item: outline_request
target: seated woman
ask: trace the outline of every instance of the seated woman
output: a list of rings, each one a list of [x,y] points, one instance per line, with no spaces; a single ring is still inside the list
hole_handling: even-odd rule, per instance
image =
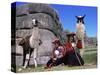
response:
[[[63,63],[63,58],[65,54],[65,52],[63,51],[65,51],[63,46],[61,44],[59,40],[57,39],[52,42],[54,46],[53,53],[52,51],[52,56],[48,62],[47,63],[45,68],[50,68],[50,67],[59,65]]]
[[[80,66],[84,65],[84,62],[79,53],[75,51],[76,49],[76,45],[74,36],[76,35],[73,33],[69,33],[71,34],[67,34],[67,37],[68,39],[65,45],[66,49],[66,55],[64,57],[64,64],[70,66]]]

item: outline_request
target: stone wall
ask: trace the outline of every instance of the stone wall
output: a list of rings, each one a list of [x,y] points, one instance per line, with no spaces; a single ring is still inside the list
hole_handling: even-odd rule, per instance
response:
[[[39,26],[40,30],[40,34],[42,42],[43,42],[41,46],[39,47],[38,54],[38,64],[46,64],[47,60],[48,61],[52,51],[52,42],[57,36],[60,40],[61,42],[62,40],[61,41],[62,37],[61,39],[62,30],[63,32],[62,26],[59,20],[59,17],[56,11],[48,5],[46,4],[36,4],[38,3],[34,4],[31,3],[22,5],[16,7],[16,44],[12,45],[12,53],[16,53],[21,55],[16,55],[16,65],[18,66],[22,65],[23,53],[23,48],[17,44],[19,43],[19,42],[23,37],[31,35],[33,25],[32,27],[32,20],[33,18],[37,19],[40,23]],[[33,59],[33,57],[31,57],[30,64],[30,65],[34,64]],[[12,38],[12,42],[13,40],[15,38]],[[13,48],[16,47],[16,49]],[[33,54],[31,55],[33,56]],[[12,33],[13,35],[13,32]]]

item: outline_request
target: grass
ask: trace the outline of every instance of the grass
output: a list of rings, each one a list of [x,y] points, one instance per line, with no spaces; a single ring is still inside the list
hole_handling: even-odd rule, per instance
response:
[[[83,58],[86,64],[90,64],[88,63],[92,64],[96,64],[97,62],[97,52],[91,52],[93,53],[88,53],[84,54]]]
[[[17,73],[22,73],[35,72],[41,72],[54,71],[62,71],[73,70],[86,69],[96,68],[98,66],[94,65],[90,66],[91,65],[78,66],[70,67],[66,66],[61,66],[61,65],[47,69],[44,69],[44,66],[36,67],[38,68],[30,67],[26,69],[21,70],[23,71],[18,71],[19,68],[17,68]]]
[[[85,61],[85,65],[83,66],[77,66],[71,67],[59,65],[60,66],[53,67],[49,69],[44,69],[44,65],[41,65],[36,68],[33,67],[35,66],[31,66],[25,69],[23,69],[20,71],[17,70],[20,70],[18,69],[22,67],[17,67],[16,69],[17,71],[18,73],[29,72],[42,72],[51,71],[55,71],[68,70],[72,70],[81,69],[85,69],[96,68],[97,66],[97,49],[96,48],[94,49],[89,49],[85,50],[83,57],[84,61]]]

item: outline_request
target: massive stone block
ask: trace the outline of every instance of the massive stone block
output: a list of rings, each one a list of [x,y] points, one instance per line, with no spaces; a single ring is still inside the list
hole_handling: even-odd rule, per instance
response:
[[[40,34],[42,42],[42,43],[39,48],[38,53],[38,63],[41,64],[46,64],[46,63],[49,59],[50,56],[53,49],[52,42],[56,37],[60,39],[61,42],[62,37],[61,39],[62,34],[61,36],[63,30],[62,27],[61,23],[60,23],[58,14],[57,13],[54,9],[49,6],[51,5],[43,4],[37,4],[29,3],[27,4],[26,4],[19,6],[16,7],[16,45],[15,43],[12,47],[16,47],[16,48],[16,51],[13,50],[14,49],[15,49],[15,48],[13,48],[12,49],[12,52],[16,52],[14,53],[19,54],[21,55],[16,55],[16,65],[18,66],[22,65],[23,59],[22,61],[23,57],[23,49],[22,47],[18,45],[21,39],[24,37],[28,36],[32,34],[32,20],[33,18],[37,19],[40,23],[39,22]],[[33,53],[30,61],[30,65],[34,64],[33,59]],[[13,40],[13,37],[12,38]]]

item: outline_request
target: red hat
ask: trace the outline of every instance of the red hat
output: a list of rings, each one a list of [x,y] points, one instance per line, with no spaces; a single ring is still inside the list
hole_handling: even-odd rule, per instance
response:
[[[67,36],[75,36],[76,35],[73,31],[72,33],[68,33]]]

